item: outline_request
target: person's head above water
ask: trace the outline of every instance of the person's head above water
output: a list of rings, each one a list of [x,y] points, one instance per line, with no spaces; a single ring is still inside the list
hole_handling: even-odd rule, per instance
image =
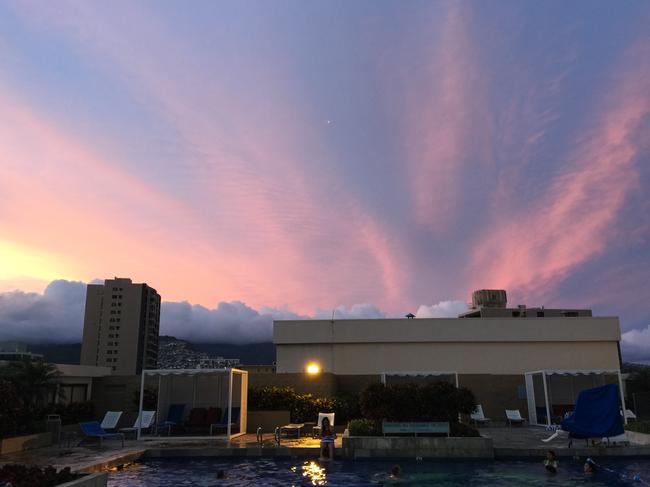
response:
[[[546,455],[548,460],[557,460],[557,456],[555,452],[552,450],[548,450],[547,455]]]
[[[394,465],[391,469],[391,476],[394,477],[400,477],[401,473],[401,467],[398,465]]]
[[[217,479],[224,479],[226,478],[225,471],[223,470],[218,470],[216,476]]]
[[[587,459],[583,467],[583,470],[585,474],[591,474],[595,473],[597,469],[596,465],[591,458],[587,458]]]

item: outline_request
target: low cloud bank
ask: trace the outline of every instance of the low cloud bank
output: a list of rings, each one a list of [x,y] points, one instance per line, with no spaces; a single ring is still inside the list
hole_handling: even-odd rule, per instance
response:
[[[82,331],[86,289],[86,283],[61,280],[55,280],[48,285],[42,294],[19,291],[0,293],[0,340],[22,341],[28,343],[71,343],[80,341]]]
[[[161,313],[160,333],[194,341],[219,342],[240,344],[269,341],[272,337],[272,325],[273,319],[291,319],[304,318],[285,309],[264,308],[258,311],[239,301],[220,302],[215,309],[210,309],[200,305],[193,305],[187,302],[162,302]]]
[[[467,304],[463,301],[457,300],[445,300],[447,301],[442,301],[437,304],[428,306],[426,305],[421,305],[415,314],[417,318],[441,318],[456,317],[460,314],[466,312],[469,308]]]
[[[361,319],[384,318],[387,316],[373,304],[355,304],[349,307],[342,305],[331,310],[323,309],[317,309],[314,315],[314,319],[341,319]]]
[[[624,360],[628,362],[646,363],[650,363],[650,325],[643,329],[636,329],[628,331],[622,334],[621,341],[621,349]]]
[[[333,309],[317,309],[312,316],[299,315],[286,307],[263,307],[257,310],[240,301],[221,302],[213,309],[187,302],[162,302],[160,333],[194,341],[217,342],[240,344],[267,341],[272,339],[272,323],[274,319],[331,319],[333,314],[335,319],[361,319],[384,318],[389,316],[373,304],[341,305]],[[86,289],[86,284],[82,282],[57,280],[51,282],[42,294],[17,291],[0,293],[0,341],[10,340],[31,343],[70,343],[79,342],[82,336]],[[437,304],[420,306],[417,312],[417,318],[438,317],[453,317],[466,310],[468,305],[461,301],[443,301]]]

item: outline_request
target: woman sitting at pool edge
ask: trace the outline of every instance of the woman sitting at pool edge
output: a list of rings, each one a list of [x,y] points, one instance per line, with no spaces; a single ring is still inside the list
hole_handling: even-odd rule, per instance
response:
[[[336,436],[330,423],[329,419],[326,416],[321,423],[321,431],[320,454],[319,460],[324,461],[329,460],[329,461],[333,460],[334,456],[334,444]],[[327,451],[327,457],[323,454]]]

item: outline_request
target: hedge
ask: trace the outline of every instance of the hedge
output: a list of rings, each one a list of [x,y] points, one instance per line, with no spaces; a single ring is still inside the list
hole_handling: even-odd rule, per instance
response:
[[[269,386],[260,388],[250,388],[248,395],[248,410],[286,410],[290,412],[291,421],[297,423],[316,421],[319,412],[336,412],[335,424],[343,424],[352,419],[361,417],[358,398],[354,395],[340,395],[333,397],[318,397],[311,394],[298,394],[292,387],[282,387]]]

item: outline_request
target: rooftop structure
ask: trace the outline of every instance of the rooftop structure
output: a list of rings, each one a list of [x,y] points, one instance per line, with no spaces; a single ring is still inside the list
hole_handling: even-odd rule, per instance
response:
[[[468,311],[459,315],[459,318],[506,318],[510,317],[517,318],[571,317],[591,317],[593,312],[589,309],[572,309],[536,307],[528,307],[524,305],[519,305],[514,308],[507,308],[507,295],[505,290],[478,290],[473,292],[472,297],[472,308]]]

